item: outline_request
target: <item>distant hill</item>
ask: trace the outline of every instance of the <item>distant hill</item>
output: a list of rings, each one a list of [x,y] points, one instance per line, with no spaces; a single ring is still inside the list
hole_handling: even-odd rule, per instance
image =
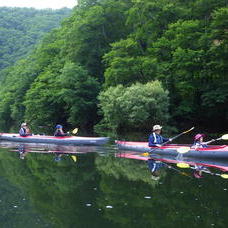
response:
[[[44,34],[50,31],[50,30],[59,26],[61,21],[66,17],[70,15],[71,10],[67,8],[63,8],[58,10],[54,10],[50,9],[39,10],[32,8],[18,8],[4,7],[0,7],[0,70],[9,66],[15,63],[19,59],[27,54],[33,49],[35,44],[40,41]]]

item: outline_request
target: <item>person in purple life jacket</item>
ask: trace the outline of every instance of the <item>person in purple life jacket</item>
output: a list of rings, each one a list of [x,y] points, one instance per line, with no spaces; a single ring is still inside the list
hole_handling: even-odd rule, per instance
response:
[[[54,133],[54,136],[58,137],[69,136],[69,131],[68,133],[64,133],[63,128],[63,126],[59,124],[57,126],[56,124],[56,129]]]
[[[149,144],[148,142],[149,147],[160,147],[161,145],[162,144],[169,141],[171,142],[171,139],[163,137],[161,134],[162,126],[158,125],[154,125],[153,127],[153,131],[151,135],[150,133],[149,140]]]
[[[203,134],[196,134],[194,137],[194,142],[192,146],[192,148],[196,148],[194,149],[201,148],[207,148],[208,146],[207,144],[210,142],[214,141],[212,140],[208,142],[204,142],[204,139],[205,135]]]

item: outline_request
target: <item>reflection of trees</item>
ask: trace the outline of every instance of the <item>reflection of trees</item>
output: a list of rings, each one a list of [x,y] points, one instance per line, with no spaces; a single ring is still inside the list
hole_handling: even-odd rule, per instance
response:
[[[0,156],[0,176],[1,189],[11,192],[9,194],[4,194],[0,191],[2,198],[13,200],[17,198],[20,192],[25,192],[28,197],[25,198],[33,205],[20,208],[21,221],[16,214],[13,221],[17,224],[22,224],[26,220],[31,223],[38,213],[39,213],[49,226],[58,227],[102,227],[129,227],[133,228],[140,227],[209,227],[214,224],[218,227],[224,227],[228,222],[226,216],[228,212],[226,204],[227,191],[222,190],[228,187],[225,179],[208,176],[208,179],[199,180],[187,178],[178,174],[171,170],[167,171],[158,183],[150,179],[150,174],[145,163],[138,161],[118,158],[102,157],[97,156],[95,159],[94,154],[89,154],[78,157],[78,162],[75,164],[69,156],[64,156],[60,162],[53,162],[53,155],[35,154],[28,154],[25,160],[19,160],[18,154],[1,151]],[[5,215],[12,212],[9,211],[7,205],[10,201],[6,201],[1,214]],[[92,207],[86,207],[86,203],[91,203]],[[104,208],[109,205],[113,207],[112,209]],[[145,196],[150,196],[152,199],[146,199]],[[24,214],[30,210],[29,214]]]
[[[26,160],[20,160],[17,153],[7,153],[0,153],[0,170],[1,176],[5,176],[11,183],[17,186],[22,190],[26,192],[30,201],[39,213],[45,218],[47,222],[55,227],[75,227],[75,223],[79,227],[91,227],[95,221],[99,220],[99,223],[106,226],[107,221],[101,218],[100,211],[99,211],[93,207],[87,208],[85,204],[88,203],[93,203],[97,193],[93,188],[97,186],[98,179],[98,175],[96,175],[94,167],[94,156],[91,155],[82,160],[79,159],[78,163],[74,163],[70,157],[64,157],[61,162],[53,162],[53,155],[49,155],[29,154],[26,158]]]
[[[96,160],[96,165],[98,169],[98,170],[103,172],[107,175],[110,175],[116,178],[116,179],[120,179],[122,177],[126,178],[131,181],[142,181],[152,186],[156,186],[159,182],[152,180],[151,179],[150,173],[147,167],[147,163],[145,162],[139,161],[135,161],[128,159],[121,158],[107,157],[98,157]],[[163,168],[160,172],[162,179],[165,175],[165,171]]]
[[[225,227],[228,221],[226,217],[228,210],[226,206],[226,201],[227,193],[222,189],[226,188],[226,182],[220,178],[208,177],[208,179],[200,180],[187,178],[176,173],[170,169],[165,178],[160,179],[163,183],[155,186],[142,177],[141,179],[134,172],[143,172],[143,168],[139,168],[141,165],[136,161],[122,160],[118,160],[103,158],[97,158],[96,164],[101,173],[101,178],[100,187],[103,192],[97,199],[97,204],[101,207],[105,207],[105,205],[111,205],[113,209],[106,209],[104,216],[108,219],[118,224],[118,227],[200,227],[210,227],[212,223],[220,227]],[[145,196],[151,196],[151,199],[145,199]],[[149,171],[144,170],[147,176]]]
[[[0,194],[0,221],[1,227],[35,227],[33,228],[39,227],[43,227],[45,226],[45,222],[40,217],[33,209],[29,202],[25,197],[23,191],[19,190],[19,189],[8,182],[4,177],[0,177],[0,187],[1,185]]]

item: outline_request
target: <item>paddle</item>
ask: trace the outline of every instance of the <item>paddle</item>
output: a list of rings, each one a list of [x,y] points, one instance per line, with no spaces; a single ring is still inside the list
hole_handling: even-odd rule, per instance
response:
[[[177,151],[179,154],[183,154],[188,152],[192,149],[191,148],[186,146],[187,147],[182,146],[184,147],[179,147],[177,150]],[[143,156],[149,156],[151,152],[150,153],[146,152],[141,154]]]
[[[72,130],[73,135],[74,134],[77,134],[78,132],[78,128],[76,128]]]
[[[183,154],[188,152],[192,149],[189,147],[179,147],[177,150],[178,153]]]
[[[211,175],[219,176],[223,178],[224,179],[228,179],[228,174],[224,173],[223,174],[215,173],[208,171],[202,170],[202,171]]]
[[[207,173],[211,175],[214,175],[222,177],[224,179],[228,179],[228,174],[224,173],[225,174],[214,173],[208,170],[206,170],[202,169],[201,171],[205,173]],[[177,166],[181,168],[189,168],[196,169],[192,167],[188,164],[186,163],[185,163],[177,163]]]
[[[71,156],[71,157],[74,162],[78,161],[77,160],[77,157],[74,155]]]
[[[218,175],[225,179],[228,179],[228,174],[215,174]]]
[[[186,163],[181,162],[176,164],[178,166],[176,167],[183,168],[190,168],[190,165]]]
[[[185,134],[193,130],[195,127],[193,127],[175,136],[168,141],[172,141],[177,138],[183,135],[184,134]],[[168,143],[169,142],[165,142],[164,144]],[[161,145],[163,145],[162,143]]]
[[[209,141],[204,143],[205,145],[206,143],[206,145],[211,143],[215,141],[224,140],[228,140],[228,134],[225,134],[220,137],[216,139],[213,139]]]
[[[166,165],[169,169],[173,169],[174,170],[180,174],[191,178],[192,177],[188,174],[177,169],[172,166],[167,164],[167,163],[160,161],[162,163]],[[181,163],[184,164],[186,163]],[[179,162],[179,164],[180,164],[180,163]]]

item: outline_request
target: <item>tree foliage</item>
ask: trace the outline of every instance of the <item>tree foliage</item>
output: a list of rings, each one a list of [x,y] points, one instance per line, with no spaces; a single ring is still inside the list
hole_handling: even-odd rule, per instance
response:
[[[65,17],[69,16],[71,10],[66,8],[58,10],[53,10],[49,9],[43,10],[38,10],[30,8],[18,8],[0,7],[0,46],[1,44],[0,53],[0,70],[6,67],[10,66],[22,57],[31,52],[37,42],[39,42],[44,35],[52,29],[59,26],[61,20]]]
[[[104,117],[103,121],[101,122],[101,126],[107,127],[116,131],[117,129],[124,131],[124,129],[135,129],[133,128],[148,129],[148,131],[151,127],[151,123],[155,123],[166,124],[169,118],[168,111],[169,101],[168,96],[168,92],[164,90],[159,82],[157,81],[144,84],[137,83],[129,87],[125,87],[121,85],[115,87],[111,87],[99,95],[100,106]],[[97,127],[99,128],[99,124]]]
[[[1,72],[0,99],[0,127],[16,126],[24,119],[29,119],[36,127],[42,123],[51,127],[56,121],[68,126],[79,125],[85,129],[89,129],[100,120],[97,130],[103,127],[115,130],[124,128],[129,130],[140,125],[143,129],[159,120],[166,120],[170,115],[170,124],[175,124],[179,127],[188,124],[200,125],[207,130],[218,131],[225,131],[225,127],[228,122],[227,59],[227,18],[228,13],[226,0],[191,0],[187,1],[179,0],[164,0],[160,1],[150,0],[129,0],[125,1],[117,0],[82,0],[73,10],[72,15],[63,21],[61,28],[52,30],[40,43],[27,58],[19,61],[13,66]],[[146,101],[151,102],[151,97],[142,101],[135,96],[153,96],[146,89],[144,93],[140,89],[157,80],[158,89],[162,88],[169,93],[169,102],[163,102],[167,107],[157,114],[150,113]],[[99,92],[100,117],[97,108],[97,96]],[[113,103],[116,98],[120,99],[122,103]],[[129,95],[123,95],[127,90]],[[1,48],[1,52],[6,49]]]

